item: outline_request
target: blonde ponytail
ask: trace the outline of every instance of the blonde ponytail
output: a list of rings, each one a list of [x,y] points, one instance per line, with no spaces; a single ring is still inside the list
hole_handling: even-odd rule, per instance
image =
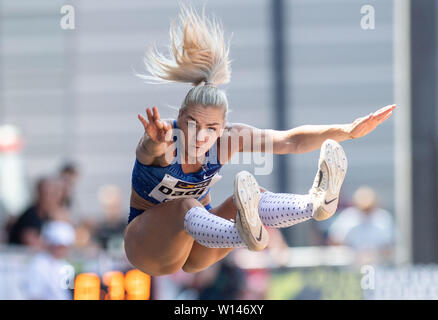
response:
[[[192,8],[181,5],[181,11],[179,15],[179,24],[173,21],[170,31],[170,58],[166,57],[155,48],[150,48],[145,57],[144,62],[148,71],[152,76],[141,75],[140,77],[153,83],[181,82],[186,83],[190,83],[197,86],[203,82],[215,86],[230,82],[231,70],[229,56],[229,46],[225,43],[223,30],[221,24],[215,19],[209,20],[203,11],[201,16]]]

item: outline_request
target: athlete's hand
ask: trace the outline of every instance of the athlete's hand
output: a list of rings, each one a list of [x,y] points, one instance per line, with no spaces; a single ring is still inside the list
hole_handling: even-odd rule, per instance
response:
[[[160,115],[157,108],[154,106],[152,109],[148,108],[146,110],[148,121],[140,114],[138,114],[138,118],[143,125],[146,133],[152,141],[158,144],[168,141],[171,133],[172,125],[164,121],[160,120]]]
[[[389,105],[382,108],[373,113],[371,113],[367,116],[358,118],[352,123],[348,125],[348,131],[349,137],[353,139],[365,136],[372,131],[379,125],[386,120],[392,115],[392,111],[395,109],[396,105]]]

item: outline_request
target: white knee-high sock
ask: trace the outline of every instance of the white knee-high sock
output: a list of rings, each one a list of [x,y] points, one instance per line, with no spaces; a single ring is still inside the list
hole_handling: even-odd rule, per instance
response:
[[[274,193],[267,191],[261,193],[259,205],[259,215],[264,225],[274,228],[285,228],[304,221],[311,219],[313,206],[309,195],[299,195],[284,193]]]
[[[203,207],[192,207],[186,214],[184,220],[184,227],[187,233],[191,235],[198,243],[206,247],[213,248],[235,248],[246,247],[246,245],[241,238],[234,223],[230,221],[215,215],[209,212]]]

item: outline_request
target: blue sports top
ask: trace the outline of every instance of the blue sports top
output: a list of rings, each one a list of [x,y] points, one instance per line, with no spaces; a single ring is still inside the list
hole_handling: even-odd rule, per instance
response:
[[[164,167],[152,165],[145,165],[141,163],[136,159],[132,174],[132,186],[136,193],[146,200],[156,204],[162,203],[171,200],[182,198],[194,198],[200,200],[207,195],[212,185],[218,181],[221,177],[218,173],[222,166],[217,155],[217,143],[210,149],[206,153],[203,165],[201,171],[184,174],[178,155],[178,150],[180,150],[179,137],[178,132],[174,133],[173,139],[176,144],[176,155],[173,161],[170,165]],[[173,120],[173,127],[178,129],[176,120]]]

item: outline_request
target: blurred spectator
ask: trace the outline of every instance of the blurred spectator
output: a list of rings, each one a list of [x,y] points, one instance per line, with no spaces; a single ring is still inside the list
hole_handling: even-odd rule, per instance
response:
[[[113,251],[123,251],[123,234],[126,224],[126,215],[123,209],[123,196],[121,189],[115,185],[103,185],[98,191],[98,199],[103,211],[103,221],[99,225],[95,237],[103,249]]]
[[[241,298],[245,285],[245,275],[244,271],[234,265],[230,259],[223,259],[214,265],[196,275],[194,286],[199,292],[199,300],[235,300]]]
[[[154,298],[158,300],[232,300],[237,299],[241,296],[243,288],[245,284],[245,275],[244,271],[234,265],[233,261],[228,257],[203,270],[195,273],[187,273],[181,270],[171,275],[157,277],[153,277],[155,285],[154,290]]]
[[[266,228],[268,232],[269,236],[269,244],[268,242],[267,250],[272,260],[272,263],[277,266],[280,267],[286,266],[290,259],[289,252],[289,248],[285,239],[280,229],[272,228]]]
[[[378,207],[377,196],[375,192],[372,188],[366,186],[362,186],[354,193],[353,200],[353,206],[342,211],[338,216],[329,229],[329,243],[335,245],[340,244],[348,246],[352,248],[363,256],[373,260],[386,259],[391,252],[394,241],[394,226],[391,214],[387,211]]]
[[[240,300],[262,300],[266,299],[266,294],[268,289],[270,278],[270,273],[269,269],[263,268],[258,269],[251,269],[245,271],[245,281],[241,295],[237,298]]]
[[[347,208],[352,206],[352,202],[350,201],[350,197],[345,195],[341,189],[341,194],[340,194],[338,206],[336,215],[332,218],[321,221],[317,221],[313,219],[309,220],[310,228],[310,241],[309,245],[314,246],[325,246],[330,245],[329,236],[329,231],[331,226],[340,212]]]
[[[168,275],[161,276],[155,277],[151,277],[154,285],[152,288],[153,294],[152,293],[153,299],[160,300],[191,300],[198,299],[199,294],[196,290],[192,288],[194,283],[195,275],[194,273],[187,273],[180,269],[175,273]]]
[[[261,256],[248,251],[242,250],[237,251],[236,253],[245,253],[253,256],[256,262],[259,259],[263,260],[262,264],[264,263],[266,267],[247,269],[241,272],[244,274],[243,279],[240,283],[239,294],[235,299],[250,300],[261,300],[265,299],[270,279],[270,273],[268,267],[282,268],[287,266],[290,260],[290,255],[289,248],[283,235],[280,229],[272,228],[267,228],[269,235],[269,243],[267,247],[264,251],[265,255]],[[247,258],[251,258],[248,255]]]
[[[45,250],[35,255],[32,259],[28,267],[23,288],[28,299],[49,300],[68,300],[72,299],[71,290],[74,279],[74,269],[65,259],[69,253],[69,247],[74,243],[75,237],[75,233],[73,228],[69,223],[61,221],[52,221],[43,225],[41,233],[41,237],[44,244]]]
[[[47,178],[42,178],[37,182],[36,189],[36,197],[34,201],[26,211],[18,217],[17,221],[11,224],[9,231],[9,243],[14,244],[25,245],[36,248],[41,248],[41,241],[39,235],[43,223],[50,219],[57,220],[69,220],[69,215],[65,208],[61,206],[62,192],[62,184],[59,179]]]
[[[63,188],[62,202],[66,207],[71,208],[73,201],[74,190],[78,180],[79,176],[79,172],[76,165],[70,162],[66,162],[62,167],[59,173],[59,176],[64,185]]]
[[[101,251],[99,244],[95,242],[94,237],[97,228],[95,220],[90,219],[82,219],[75,227],[76,240],[74,244],[74,251],[84,256],[91,258],[96,258]]]

